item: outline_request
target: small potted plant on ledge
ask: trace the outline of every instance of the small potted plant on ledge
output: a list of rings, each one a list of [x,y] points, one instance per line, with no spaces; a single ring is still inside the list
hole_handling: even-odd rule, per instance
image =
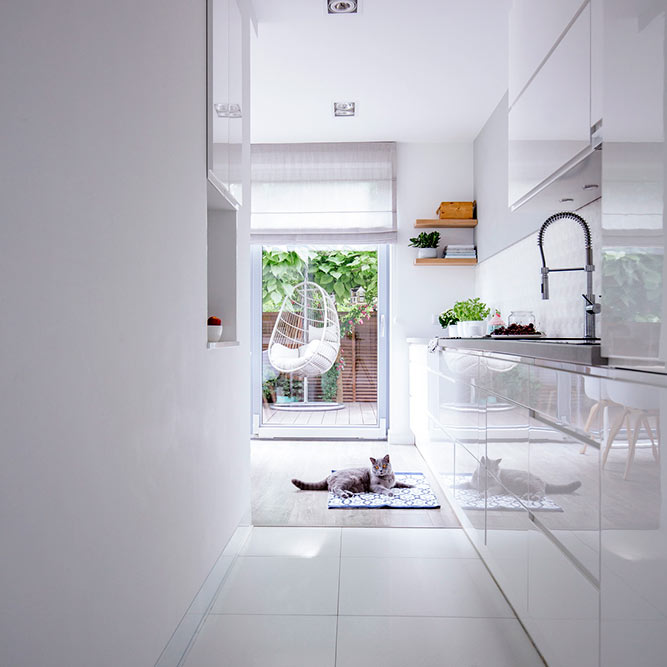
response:
[[[453,310],[459,320],[458,329],[459,336],[468,337],[481,337],[485,335],[485,320],[488,316],[490,311],[489,307],[478,298],[472,298],[455,303]]]
[[[449,309],[440,313],[438,318],[441,326],[445,331],[445,335],[451,338],[458,336],[458,323],[459,321],[457,316],[453,309]]]
[[[416,237],[410,238],[409,247],[414,247],[418,248],[417,258],[437,258],[437,249],[440,238],[440,233],[436,231],[430,233],[422,232]]]
[[[222,323],[220,318],[213,316],[209,317],[207,322],[208,340],[210,342],[219,342],[222,335],[223,328]]]

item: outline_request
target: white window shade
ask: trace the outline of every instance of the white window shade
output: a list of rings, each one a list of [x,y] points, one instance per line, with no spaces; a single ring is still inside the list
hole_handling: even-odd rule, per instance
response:
[[[256,144],[252,146],[252,198],[251,227],[252,239],[256,242],[393,242],[396,237],[395,156],[395,143],[318,143],[314,144]]]

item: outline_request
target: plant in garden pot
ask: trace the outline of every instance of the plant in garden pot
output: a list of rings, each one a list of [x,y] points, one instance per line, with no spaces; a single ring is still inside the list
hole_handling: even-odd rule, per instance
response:
[[[262,388],[263,401],[267,403],[276,403],[276,382],[275,378],[263,381]]]
[[[275,381],[276,391],[276,402],[280,403],[297,402],[303,398],[303,380],[294,378],[282,373]]]
[[[442,312],[438,317],[441,327],[446,330],[446,335],[450,337],[458,337],[458,325],[459,319],[453,309],[449,309]]]
[[[460,336],[469,337],[481,337],[485,335],[485,330],[484,321],[488,316],[491,309],[477,297],[461,301],[456,302],[452,309],[459,320],[458,328]]]
[[[422,232],[416,237],[410,238],[409,247],[413,247],[418,248],[417,258],[433,258],[437,257],[437,249],[440,238],[440,233],[436,231],[430,233]]]

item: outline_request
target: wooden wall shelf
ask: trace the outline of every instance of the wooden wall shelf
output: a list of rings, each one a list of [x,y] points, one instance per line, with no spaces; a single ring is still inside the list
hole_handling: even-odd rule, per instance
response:
[[[477,224],[477,219],[417,219],[415,223],[415,228],[474,228]]]
[[[465,265],[477,265],[477,258],[416,258],[413,263],[417,266],[431,266],[454,265],[464,266]]]

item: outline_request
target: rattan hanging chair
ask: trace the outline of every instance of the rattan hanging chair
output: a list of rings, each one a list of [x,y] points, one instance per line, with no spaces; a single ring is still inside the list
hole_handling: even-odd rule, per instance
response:
[[[338,316],[333,298],[326,293],[324,289],[315,283],[305,281],[295,287],[291,295],[285,297],[273,328],[268,349],[268,356],[271,364],[277,371],[304,378],[322,375],[333,366],[337,358],[340,346],[340,328]]]

